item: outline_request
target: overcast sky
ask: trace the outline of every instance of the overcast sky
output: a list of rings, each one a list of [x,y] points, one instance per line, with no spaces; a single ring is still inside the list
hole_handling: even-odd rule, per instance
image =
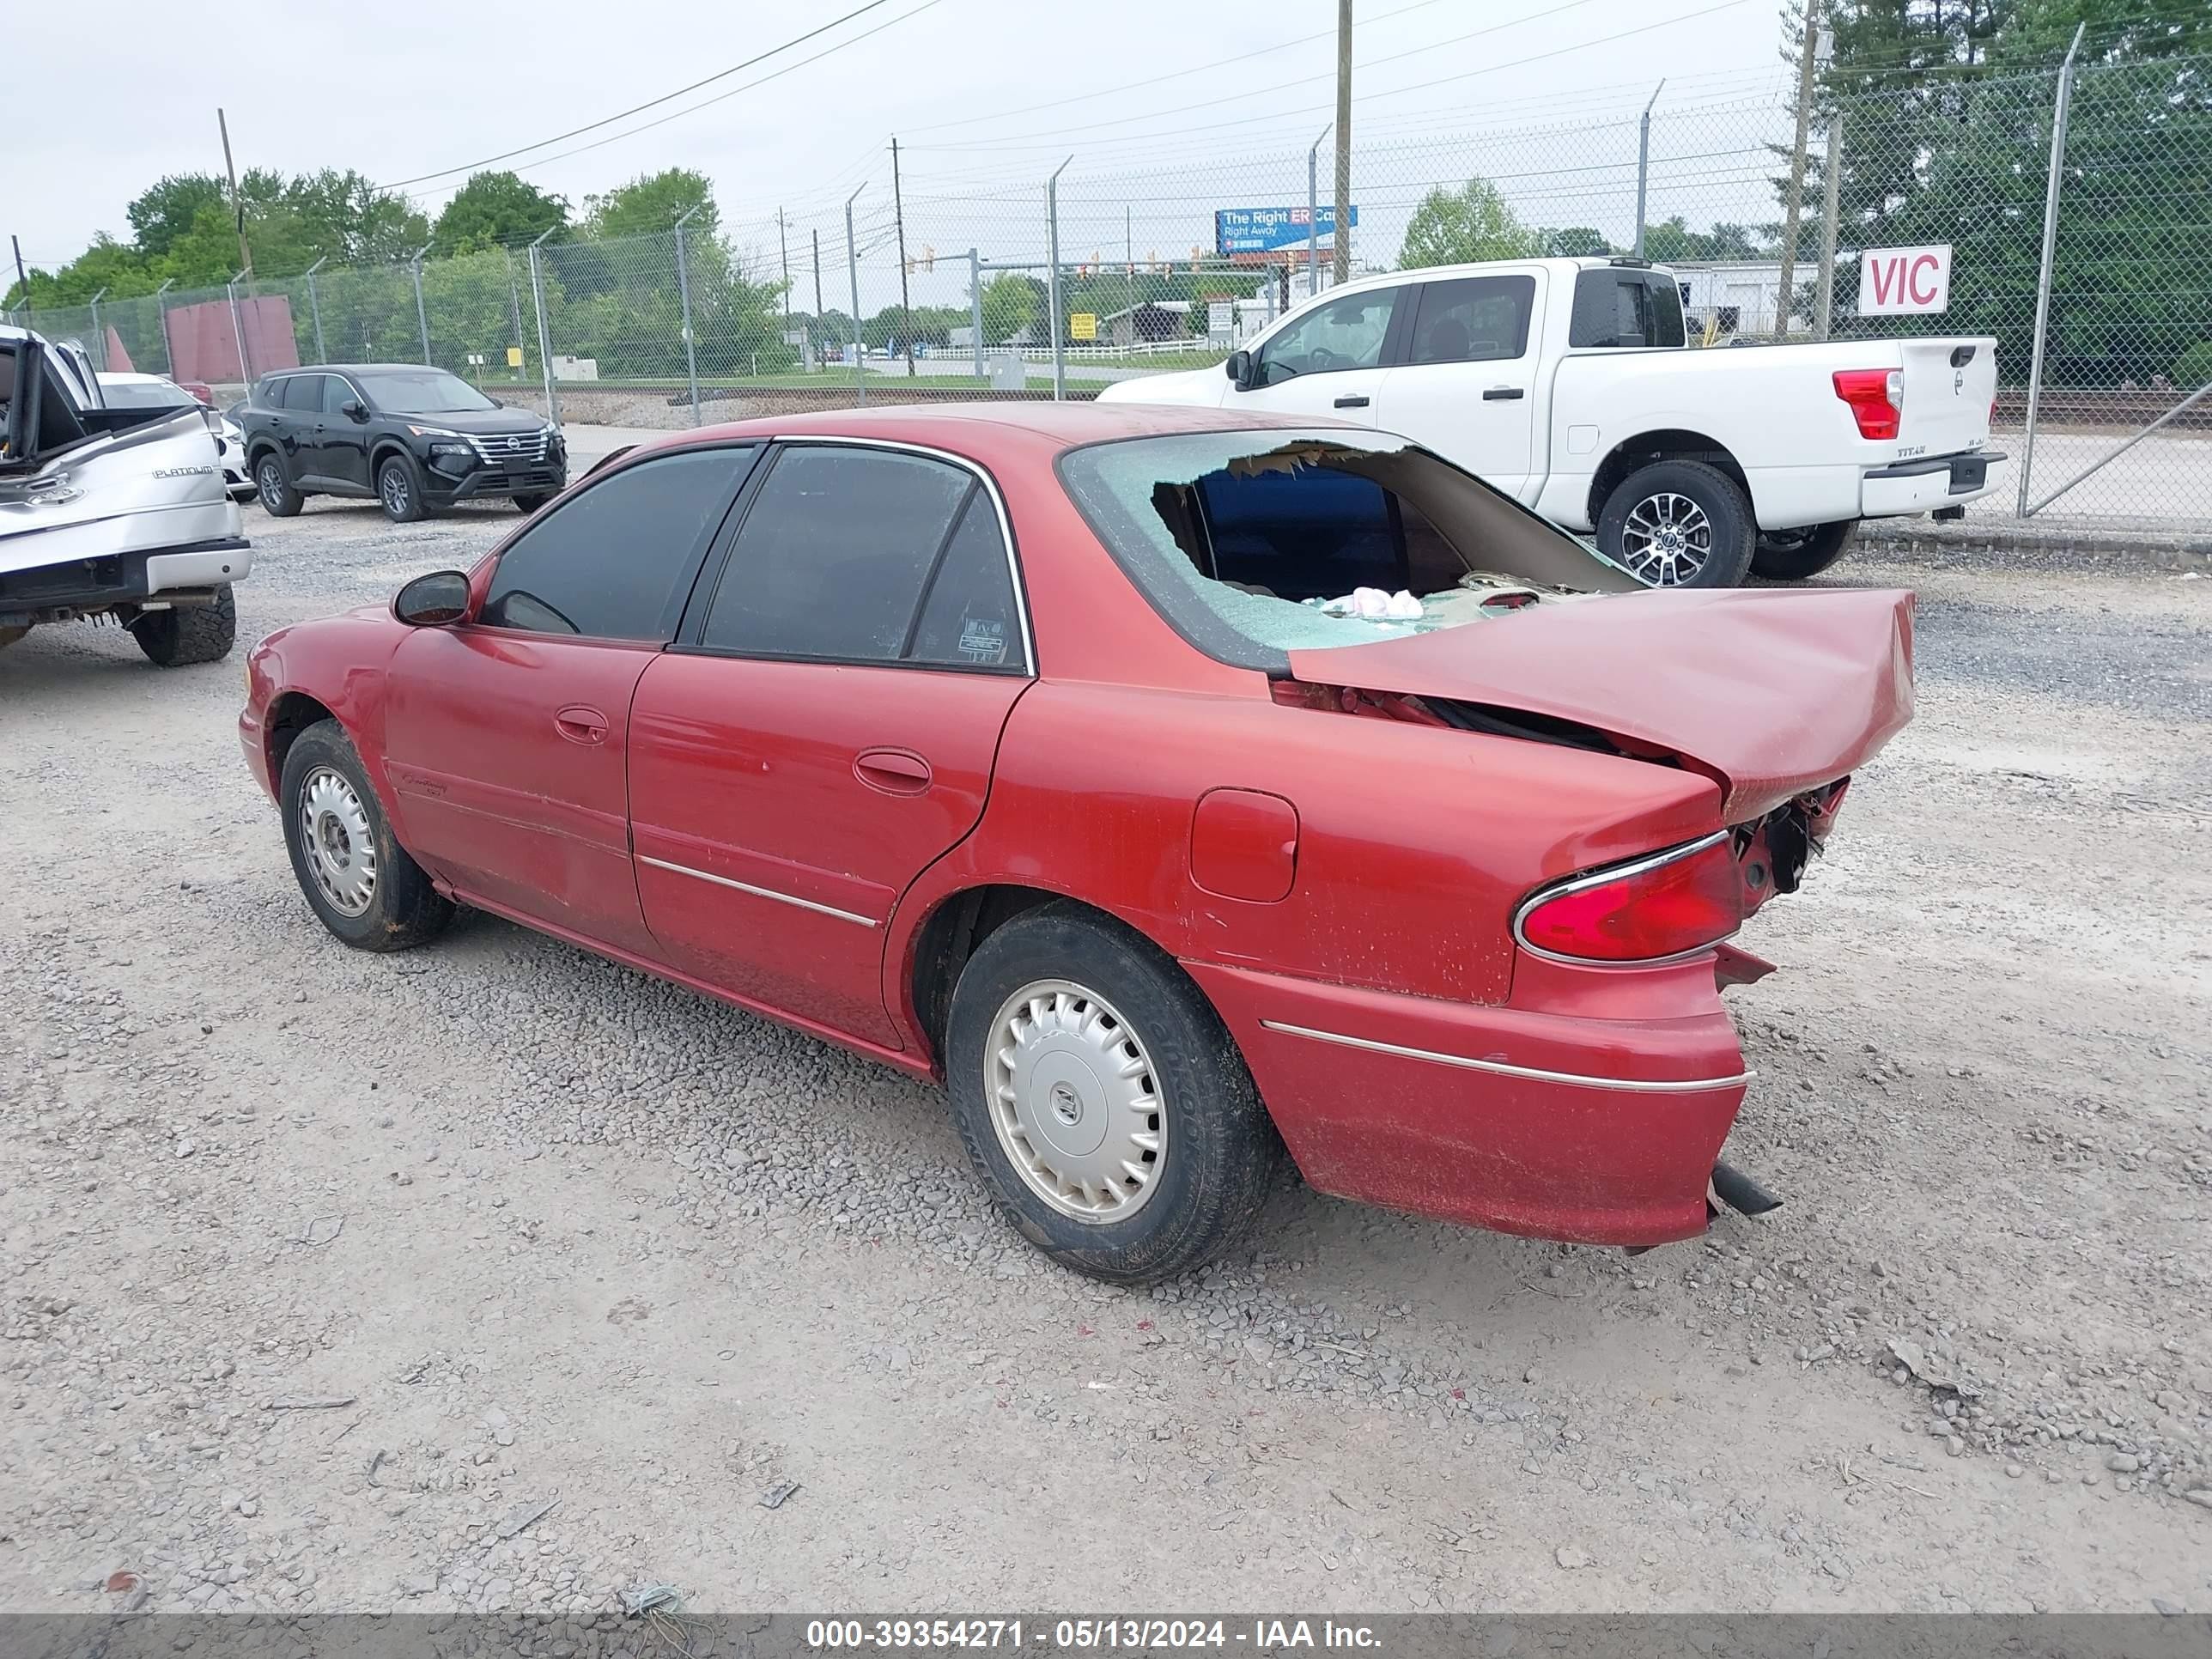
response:
[[[773,214],[787,210],[796,272],[809,229],[842,252],[842,198],[858,185],[863,249],[890,223],[889,137],[902,137],[908,243],[1016,258],[1042,250],[1042,180],[1064,157],[1062,254],[1079,258],[1102,246],[1186,257],[1218,206],[1285,205],[1304,199],[1305,150],[1333,113],[1334,0],[887,0],[812,40],[657,107],[501,162],[572,202],[641,173],[678,164],[705,171],[742,242],[775,258]],[[215,107],[227,108],[239,168],[357,168],[381,184],[459,170],[401,186],[432,214],[475,163],[657,98],[854,10],[864,0],[787,0],[775,5],[640,0],[547,0],[414,9],[380,22],[362,7],[287,1],[258,9],[106,0],[88,8],[16,6],[5,30],[15,111],[0,217],[33,263],[51,268],[75,256],[98,229],[128,238],[125,204],[163,173],[222,169]],[[1544,223],[1606,223],[1626,212],[1617,185],[1633,176],[1635,112],[1662,76],[1671,83],[1661,108],[1780,96],[1778,0],[1358,0],[1355,28],[1354,193],[1366,224],[1394,218],[1430,183],[1480,170],[1504,179],[1524,211]],[[1655,157],[1704,155],[1716,146],[1683,116],[1677,141],[1655,123]],[[1322,149],[1321,196],[1331,196],[1330,150]]]

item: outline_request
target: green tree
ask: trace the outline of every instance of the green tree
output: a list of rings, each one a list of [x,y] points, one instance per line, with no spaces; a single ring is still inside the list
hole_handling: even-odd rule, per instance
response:
[[[565,199],[543,192],[512,171],[500,170],[473,173],[441,212],[431,231],[441,255],[456,255],[487,248],[525,243],[568,225],[568,207]]]
[[[686,229],[704,234],[719,225],[719,211],[714,204],[712,183],[703,173],[678,167],[652,174],[641,176],[606,193],[586,197],[583,230],[590,237],[610,238],[668,231],[685,211],[697,208]]]
[[[1044,317],[1048,301],[1045,285],[1034,278],[1018,272],[1003,272],[986,285],[981,299],[986,344],[1003,345]]]
[[[1612,245],[1603,234],[1592,227],[1569,227],[1546,232],[1544,252],[1550,257],[1604,257],[1613,252]]]
[[[202,209],[211,206],[221,210],[228,208],[228,198],[222,181],[204,173],[163,177],[128,204],[125,214],[132,228],[135,246],[149,260],[167,254],[175,241],[190,229]]]
[[[1431,190],[1416,208],[1409,222],[1399,256],[1401,269],[1538,256],[1544,249],[1543,234],[1523,226],[1495,185],[1475,177],[1455,192],[1440,186]]]

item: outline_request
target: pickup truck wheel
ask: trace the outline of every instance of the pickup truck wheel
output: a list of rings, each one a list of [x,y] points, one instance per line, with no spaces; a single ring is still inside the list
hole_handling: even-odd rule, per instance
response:
[[[1000,1206],[1024,1237],[1064,1266],[1111,1283],[1146,1284],[1196,1268],[1236,1242],[1258,1215],[1280,1148],[1247,1067],[1215,1012],[1175,964],[1145,941],[1073,905],[1054,903],[1016,917],[988,935],[963,968],[954,990],[945,1051],[954,1116],[963,1142]]]
[[[415,468],[405,457],[393,453],[383,461],[377,471],[377,491],[379,503],[386,519],[394,523],[420,522],[427,514],[421,484]]]
[[[1601,550],[1654,587],[1729,587],[1742,583],[1754,552],[1756,528],[1751,506],[1742,489],[1721,470],[1703,462],[1664,459],[1638,469],[1612,490],[1598,518],[1597,538]]]
[[[263,507],[272,517],[291,517],[300,514],[303,498],[289,482],[283,462],[273,452],[261,456],[254,469],[254,489]]]
[[[1752,573],[1768,580],[1790,581],[1805,580],[1823,571],[1840,557],[1853,539],[1857,520],[1846,520],[1786,531],[1760,533],[1751,564]]]
[[[353,947],[382,953],[408,948],[434,938],[448,925],[454,906],[437,892],[428,876],[395,841],[353,745],[336,720],[324,720],[301,732],[286,753],[278,793],[287,844],[298,884],[317,916],[334,936]]]
[[[218,588],[211,603],[141,611],[130,623],[130,630],[145,656],[155,665],[167,668],[219,661],[232,651],[237,632],[234,591],[227,586]]]

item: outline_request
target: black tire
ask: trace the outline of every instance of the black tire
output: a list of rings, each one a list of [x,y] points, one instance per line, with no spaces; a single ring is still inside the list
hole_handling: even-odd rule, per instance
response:
[[[1172,961],[1139,937],[1077,905],[1057,902],[1019,915],[988,935],[963,969],[953,993],[945,1048],[949,1088],[956,1126],[999,1206],[1024,1237],[1063,1266],[1108,1282],[1140,1285],[1195,1269],[1246,1233],[1259,1212],[1280,1158],[1280,1144],[1235,1043],[1209,1004]],[[1078,1086],[1054,1084],[1051,1099],[1066,1100],[1072,1132],[1094,1108],[1109,1133],[1127,1104],[1113,1103],[1110,1090],[1156,1094],[1164,1110],[1141,1120],[1163,1138],[1152,1186],[1124,1219],[1079,1219],[1049,1203],[1018,1167],[995,1120],[999,1109],[986,1073],[1005,1045],[994,1028],[1016,994],[1048,981],[1065,986],[1064,1006],[1089,1030],[1095,1013],[1109,1055],[1136,1048],[1130,1063],[1145,1065],[1134,1085],[1079,1069]]]
[[[519,495],[512,497],[514,507],[525,515],[533,514],[551,499],[552,492],[542,491]]]
[[[1789,531],[1761,533],[1750,566],[1753,574],[1765,580],[1778,581],[1804,580],[1821,572],[1837,561],[1854,541],[1858,520],[1844,520]]]
[[[378,952],[402,950],[426,942],[443,932],[455,907],[436,891],[428,877],[395,840],[354,747],[336,720],[325,720],[307,728],[291,743],[282,768],[278,797],[287,847],[299,885],[315,915],[335,937],[352,947]],[[351,915],[317,878],[307,839],[309,830],[308,790],[335,775],[349,793],[356,824],[364,823],[375,860],[363,907]],[[341,848],[349,860],[354,851],[353,836],[346,833]]]
[[[299,514],[304,498],[292,484],[282,458],[273,451],[264,453],[254,462],[254,489],[264,510],[274,517],[287,518]]]
[[[1651,463],[1630,474],[1609,493],[1597,520],[1597,541],[1601,550],[1654,586],[1708,588],[1740,586],[1749,569],[1756,540],[1756,522],[1746,494],[1725,472],[1704,462],[1672,459]],[[1686,517],[1690,530],[1683,545],[1672,560],[1644,532],[1651,516],[1638,510],[1666,498],[1689,502],[1695,511]],[[1681,562],[1692,554],[1703,554],[1692,568],[1681,570]]]
[[[396,523],[415,523],[428,516],[420,474],[410,459],[399,453],[387,455],[378,465],[376,472],[378,504],[388,520]]]
[[[175,606],[165,610],[140,611],[131,622],[130,630],[145,656],[155,665],[167,668],[215,662],[228,656],[234,645],[236,631],[235,599],[232,587],[225,586],[217,589],[211,603]]]

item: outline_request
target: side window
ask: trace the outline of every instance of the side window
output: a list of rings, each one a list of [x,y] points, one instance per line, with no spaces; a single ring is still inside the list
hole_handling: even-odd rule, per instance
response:
[[[294,376],[286,383],[283,406],[288,412],[309,413],[319,412],[320,404],[320,387],[326,376],[307,374]]]
[[[1431,282],[1422,286],[1407,362],[1417,365],[1518,359],[1525,354],[1536,283],[1532,276],[1511,275]]]
[[[1018,661],[1010,592],[994,601],[983,571],[983,548],[999,540],[995,517],[968,514],[983,491],[969,471],[934,459],[889,451],[806,444],[781,453],[749,509],[720,577],[702,630],[702,646],[752,655],[890,663],[909,656],[947,663]],[[944,588],[944,609],[923,605],[933,582]],[[994,658],[993,628],[1006,645]]]
[[[322,412],[333,415],[340,413],[342,404],[356,395],[351,384],[340,375],[326,375],[319,377],[322,387],[320,406]]]
[[[907,659],[923,663],[983,667],[1021,666],[1024,653],[1006,548],[993,503],[979,485],[970,489],[968,503],[940,556],[915,623]]]
[[[608,639],[665,641],[672,638],[706,544],[717,527],[756,451],[750,447],[683,452],[650,459],[616,472],[544,514],[501,556],[480,620],[489,626]]]
[[[1570,331],[1570,347],[1680,347],[1686,343],[1680,297],[1672,279],[1649,272],[1586,270],[1577,276]]]
[[[1375,367],[1379,363],[1390,319],[1403,288],[1391,287],[1344,296],[1324,302],[1288,325],[1261,348],[1258,385],[1273,386],[1299,375]]]

